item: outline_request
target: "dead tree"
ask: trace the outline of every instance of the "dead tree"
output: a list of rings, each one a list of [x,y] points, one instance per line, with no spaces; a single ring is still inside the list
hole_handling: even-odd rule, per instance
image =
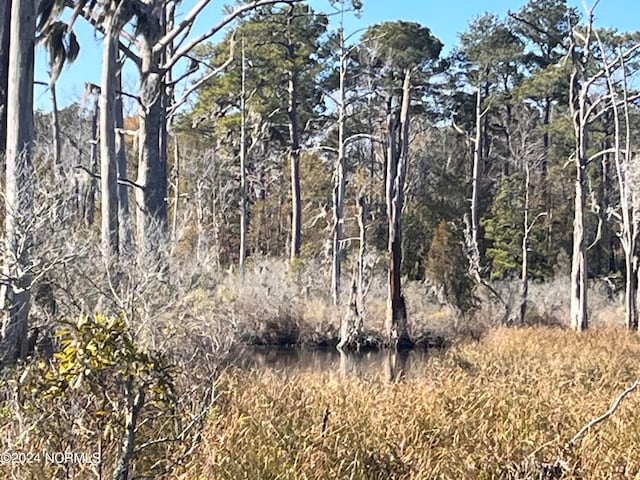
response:
[[[404,187],[407,171],[408,158],[409,112],[411,81],[411,69],[405,70],[399,113],[389,109],[387,122],[388,132],[386,190],[387,213],[388,223],[388,253],[389,257],[387,313],[385,322],[386,344],[391,348],[401,348],[411,344],[408,329],[408,324],[405,300],[401,292],[402,234],[402,211],[404,203]]]
[[[23,0],[12,3],[11,16],[7,108],[6,181],[5,198],[5,254],[3,272],[3,282],[0,301],[5,312],[0,335],[0,362],[12,362],[26,355],[31,280],[30,261],[31,240],[28,226],[32,208],[33,195],[32,189],[33,91],[35,31],[36,23],[36,0]]]

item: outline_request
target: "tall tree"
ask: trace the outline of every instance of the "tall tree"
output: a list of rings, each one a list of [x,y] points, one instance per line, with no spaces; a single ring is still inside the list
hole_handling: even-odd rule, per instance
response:
[[[573,26],[570,35],[569,53],[572,67],[570,82],[570,109],[574,133],[575,147],[573,158],[576,172],[575,183],[573,236],[573,248],[570,297],[571,303],[570,317],[572,327],[580,332],[588,327],[587,305],[587,247],[585,238],[585,211],[587,186],[587,168],[592,161],[610,152],[597,151],[593,154],[591,142],[594,135],[594,124],[597,120],[613,110],[616,136],[614,152],[618,157],[618,165],[620,165],[621,143],[621,121],[618,109],[627,105],[631,99],[625,94],[619,99],[612,87],[612,72],[633,54],[640,48],[637,42],[631,42],[632,46],[611,61],[601,48],[602,57],[597,55],[596,42],[597,33],[594,27],[594,7],[587,11],[587,26]],[[624,241],[631,259],[634,255],[631,236]],[[600,86],[603,82],[608,89],[608,93],[602,93]],[[629,154],[629,141],[625,154]],[[624,195],[626,189],[622,188],[620,194]],[[633,265],[629,265],[631,271],[633,276]],[[622,73],[623,79],[627,70]],[[629,303],[628,307],[633,308]]]
[[[132,226],[130,222],[129,193],[129,186],[125,183],[128,178],[127,170],[126,151],[124,116],[124,108],[122,90],[122,75],[123,57],[119,58],[116,76],[116,87],[117,89],[115,103],[115,126],[117,134],[116,139],[117,177],[120,182],[118,189],[118,221],[119,231],[120,253],[126,253],[130,251],[133,245],[133,237]]]
[[[314,127],[312,120],[323,107],[318,81],[318,77],[323,68],[324,44],[328,21],[325,15],[317,13],[308,6],[299,4],[281,7],[272,6],[257,11],[240,23],[234,36],[249,39],[244,50],[247,61],[244,84],[245,88],[244,108],[247,116],[247,127],[255,131],[258,136],[251,139],[245,154],[249,155],[254,146],[261,141],[268,147],[266,154],[286,150],[288,158],[291,199],[291,222],[289,258],[293,261],[299,256],[302,239],[302,195],[300,183],[300,159],[304,140],[310,137]],[[243,83],[241,59],[233,58],[223,75],[205,76],[207,80],[201,91],[193,116],[204,121],[198,123],[203,127],[208,121],[210,127],[217,128],[232,125],[231,138],[238,138],[241,128],[242,96],[240,87]],[[225,65],[233,35],[229,34],[223,43],[214,47],[209,54],[210,62],[217,66]],[[242,147],[234,142],[234,148]]]
[[[120,243],[118,187],[117,183],[118,163],[118,157],[116,149],[117,101],[118,73],[118,43],[120,32],[127,19],[123,1],[105,2],[102,15],[102,28],[104,32],[101,87],[100,94],[100,143],[101,223],[102,245],[103,254],[107,259],[118,255]]]
[[[137,36],[134,41],[138,52],[135,61],[140,73],[139,97],[139,148],[138,171],[136,194],[138,235],[143,245],[143,251],[156,246],[168,227],[167,204],[167,164],[166,141],[163,141],[163,131],[166,120],[165,75],[181,59],[190,54],[193,48],[210,38],[237,18],[257,8],[278,3],[295,3],[300,0],[258,0],[242,4],[226,14],[223,19],[202,34],[187,40],[169,56],[165,54],[170,43],[185,32],[189,32],[195,20],[205,7],[209,4],[211,0],[203,0],[197,3],[171,30],[165,31],[165,11],[148,4],[131,0],[138,21]]]
[[[0,362],[11,362],[26,355],[26,348],[31,280],[29,252],[31,245],[28,217],[32,214],[32,181],[33,99],[34,54],[36,23],[36,0],[20,0],[12,3],[11,14],[7,108],[6,174],[5,213],[5,253],[3,273],[2,303],[6,313],[3,319],[0,342]]]
[[[619,227],[618,236],[625,256],[625,324],[629,330],[638,330],[639,322],[638,304],[640,272],[640,199],[639,170],[633,151],[632,139],[631,110],[630,103],[638,98],[639,94],[631,91],[631,85],[640,72],[637,65],[640,55],[639,34],[629,35],[594,31],[602,64],[602,70],[607,86],[604,109],[610,109],[613,122],[613,137],[612,148],[599,153],[604,157],[612,152],[619,197],[618,205],[607,210],[617,220]]]
[[[378,73],[380,84],[385,87],[386,122],[385,183],[388,238],[389,272],[387,310],[385,325],[386,343],[393,348],[400,348],[410,343],[405,301],[401,291],[402,233],[402,213],[404,202],[404,189],[409,159],[409,128],[411,103],[428,86],[430,76],[434,73],[443,44],[434,36],[428,28],[412,22],[399,21],[382,23],[368,28],[363,35],[363,42],[366,48],[370,50],[370,55],[378,60]],[[416,88],[419,84],[423,88]]]
[[[7,102],[8,94],[7,89],[9,62],[9,49],[10,25],[12,0],[6,0],[0,3],[0,154],[5,153],[6,143],[7,115]]]
[[[527,47],[524,64],[531,75],[523,82],[520,94],[535,102],[542,109],[542,138],[545,155],[548,155],[550,144],[550,135],[548,127],[551,121],[553,103],[561,100],[566,106],[568,86],[566,75],[560,70],[552,68],[557,66],[567,54],[567,40],[571,26],[577,25],[580,19],[577,9],[568,6],[566,0],[531,0],[516,13],[510,13],[511,21],[508,25]],[[547,173],[547,158],[543,164],[543,174]]]
[[[467,31],[460,36],[461,45],[457,55],[463,71],[463,81],[475,90],[473,111],[474,127],[473,136],[468,133],[473,152],[472,159],[470,218],[469,232],[470,270],[475,278],[480,282],[481,257],[480,244],[480,220],[481,214],[480,203],[482,176],[488,168],[491,140],[490,142],[489,121],[491,111],[499,110],[498,105],[504,106],[506,113],[503,117],[508,123],[511,118],[512,104],[511,91],[519,79],[518,65],[522,54],[522,44],[506,25],[493,14],[485,14],[472,22]],[[461,128],[454,121],[454,126]]]
[[[350,11],[358,12],[362,7],[361,3],[357,1],[350,1],[340,0],[336,2],[340,7],[335,7],[340,17],[340,22],[337,34],[338,52],[338,69],[337,111],[338,142],[337,149],[337,156],[334,175],[333,210],[333,239],[331,292],[334,305],[340,305],[342,254],[341,250],[343,238],[344,211],[347,170],[346,148],[347,144],[346,130],[348,101],[347,94],[347,73],[349,57],[354,52],[354,47],[348,47],[347,42],[353,35],[346,35],[344,29],[344,14]]]

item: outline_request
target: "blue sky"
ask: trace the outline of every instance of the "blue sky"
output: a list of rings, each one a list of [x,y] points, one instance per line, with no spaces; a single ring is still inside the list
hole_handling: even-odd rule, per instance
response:
[[[458,34],[466,29],[469,23],[476,17],[487,11],[491,11],[504,18],[509,10],[517,11],[527,0],[363,0],[364,11],[360,18],[348,17],[346,24],[347,33],[387,20],[405,20],[418,22],[428,27],[445,44],[445,51],[449,51],[457,42]],[[80,98],[85,80],[99,84],[100,73],[101,41],[83,21],[79,21],[75,28],[83,47],[76,63],[65,69],[62,73],[58,83],[58,91],[59,103],[63,106]],[[640,0],[600,0],[596,13],[596,25],[602,27],[614,27],[622,31],[631,31],[640,30]],[[214,0],[209,8],[203,12],[194,29],[194,33],[201,31],[219,18],[223,3],[231,3]],[[45,51],[40,47],[37,52],[36,71],[36,80],[48,81]],[[37,108],[48,109],[50,104],[49,94],[44,87],[37,86],[35,96]],[[136,82],[135,75],[131,71],[125,73],[124,90],[134,91]],[[310,4],[318,10],[330,11],[327,0],[310,0]],[[569,0],[569,3],[583,11],[582,0]],[[183,0],[183,8],[188,8],[195,2],[191,0]],[[595,0],[586,0],[589,6]],[[214,42],[221,37],[213,37]]]

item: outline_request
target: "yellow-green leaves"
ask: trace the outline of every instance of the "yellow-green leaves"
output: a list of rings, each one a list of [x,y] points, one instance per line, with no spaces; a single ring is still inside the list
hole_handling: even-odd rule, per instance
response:
[[[97,313],[90,316],[81,317],[76,322],[64,322],[55,335],[60,347],[49,364],[41,361],[28,367],[20,377],[20,384],[29,386],[31,392],[39,392],[45,398],[64,394],[68,388],[86,391],[97,398],[101,398],[123,392],[125,380],[130,379],[137,385],[156,394],[163,402],[171,399],[172,382],[167,361],[161,355],[149,352],[136,345],[133,332],[123,316],[105,316]]]

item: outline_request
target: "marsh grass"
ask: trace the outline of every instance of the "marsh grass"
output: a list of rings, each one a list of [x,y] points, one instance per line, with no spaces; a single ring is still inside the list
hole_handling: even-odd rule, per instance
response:
[[[228,370],[219,380],[217,404],[210,417],[201,448],[179,477],[185,479],[473,479],[532,479],[555,478],[610,479],[640,478],[640,440],[639,393],[631,393],[610,418],[587,433],[574,447],[565,448],[567,441],[591,419],[607,410],[614,399],[639,376],[640,337],[615,328],[596,329],[580,335],[556,328],[540,327],[517,329],[494,329],[478,342],[455,345],[446,354],[433,357],[421,374],[392,384],[377,376],[344,378],[332,372],[279,374]]]

